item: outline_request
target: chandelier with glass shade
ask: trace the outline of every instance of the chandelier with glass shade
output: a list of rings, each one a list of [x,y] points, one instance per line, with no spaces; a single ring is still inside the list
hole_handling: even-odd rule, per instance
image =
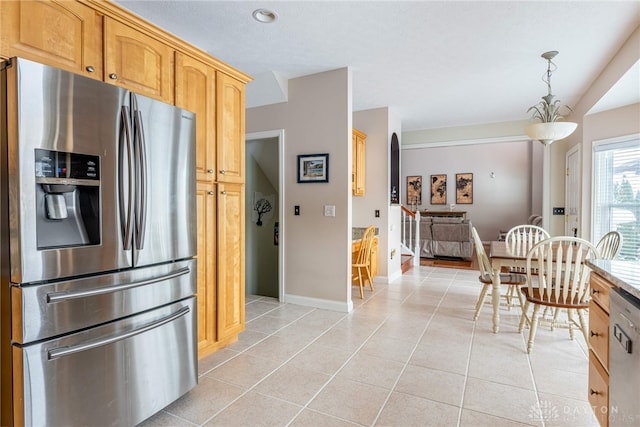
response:
[[[547,84],[548,94],[542,97],[542,101],[535,105],[529,108],[527,112],[532,112],[533,119],[538,121],[525,127],[525,132],[531,139],[540,141],[543,145],[548,145],[555,141],[568,137],[577,127],[577,123],[561,121],[564,117],[560,111],[562,107],[559,100],[554,100],[551,87],[551,76],[556,67],[552,60],[558,53],[557,51],[550,51],[542,54],[541,57],[548,61],[548,65],[547,70],[542,80]],[[564,106],[567,110],[572,111],[569,107]]]

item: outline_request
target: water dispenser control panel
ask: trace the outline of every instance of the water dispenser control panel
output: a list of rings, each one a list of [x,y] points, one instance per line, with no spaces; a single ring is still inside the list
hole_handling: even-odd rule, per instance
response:
[[[74,180],[73,184],[80,184],[75,180],[80,180],[99,181],[100,177],[99,158],[98,156],[48,150],[35,149],[35,173],[36,177],[40,183],[47,181],[51,182],[49,179]],[[86,185],[92,185],[91,181],[83,184]],[[59,180],[55,183],[62,183]],[[93,185],[98,185],[98,183],[93,183]]]
[[[100,197],[100,156],[41,149],[35,149],[35,163],[34,163],[36,186],[36,232],[38,249],[48,249],[101,244],[100,225],[101,208]]]

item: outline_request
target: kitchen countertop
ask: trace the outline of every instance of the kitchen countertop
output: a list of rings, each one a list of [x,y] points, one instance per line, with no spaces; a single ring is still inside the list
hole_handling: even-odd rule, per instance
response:
[[[640,261],[608,260],[596,259],[598,260],[587,260],[586,263],[592,270],[606,279],[616,286],[622,289],[640,299]]]

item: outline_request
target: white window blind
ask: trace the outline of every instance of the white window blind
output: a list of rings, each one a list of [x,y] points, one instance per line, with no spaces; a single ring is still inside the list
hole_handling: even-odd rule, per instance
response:
[[[614,142],[605,142],[595,143],[593,147],[593,180],[592,217],[593,221],[592,234],[592,241],[597,243],[602,236],[610,231],[617,231],[621,233],[623,238],[623,246],[617,258],[636,260],[640,259],[640,136],[619,139]]]

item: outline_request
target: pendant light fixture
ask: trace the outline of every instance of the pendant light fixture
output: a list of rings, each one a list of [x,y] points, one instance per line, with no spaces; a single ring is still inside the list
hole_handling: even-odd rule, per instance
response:
[[[577,123],[560,121],[563,117],[560,113],[561,104],[559,100],[553,100],[554,96],[551,87],[551,76],[556,67],[552,60],[558,53],[557,51],[549,51],[541,55],[548,63],[547,71],[542,80],[547,84],[548,94],[542,97],[542,101],[528,109],[528,112],[533,112],[533,118],[539,121],[525,127],[525,132],[531,139],[539,141],[545,145],[549,145],[553,142],[568,137],[577,127]],[[571,108],[565,106],[570,112]]]

